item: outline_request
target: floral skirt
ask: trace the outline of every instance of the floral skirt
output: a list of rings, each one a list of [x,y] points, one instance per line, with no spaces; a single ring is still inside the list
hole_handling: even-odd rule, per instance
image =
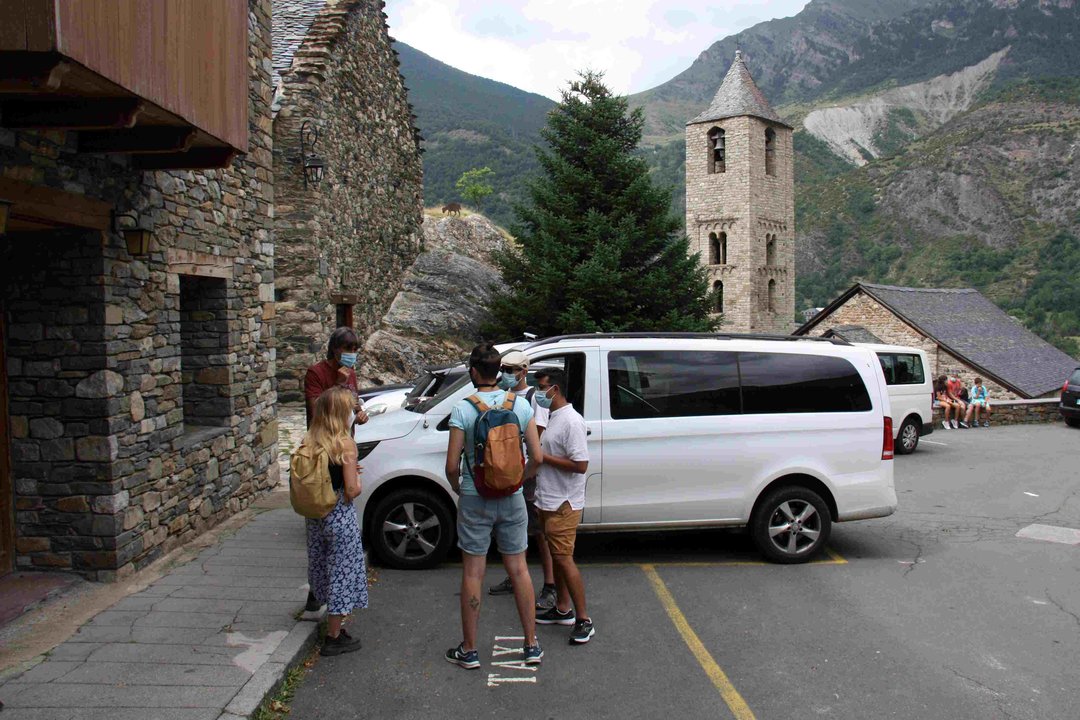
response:
[[[308,578],[311,591],[320,602],[327,604],[327,613],[334,615],[347,615],[357,608],[366,608],[368,604],[366,566],[357,514],[353,505],[344,499],[344,494],[339,492],[338,501],[333,510],[323,519],[306,519],[308,559]]]

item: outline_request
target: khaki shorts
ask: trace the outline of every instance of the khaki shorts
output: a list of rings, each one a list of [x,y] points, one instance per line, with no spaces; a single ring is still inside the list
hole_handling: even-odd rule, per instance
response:
[[[552,555],[572,556],[574,552],[577,530],[581,521],[582,511],[572,509],[568,501],[564,501],[558,510],[552,511],[538,509],[546,541]]]

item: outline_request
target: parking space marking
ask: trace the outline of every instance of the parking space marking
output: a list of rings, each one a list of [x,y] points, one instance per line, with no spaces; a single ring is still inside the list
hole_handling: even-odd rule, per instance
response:
[[[947,446],[947,444],[945,443],[933,441],[923,440],[920,441],[927,444],[932,444],[942,446]]]
[[[705,647],[684,616],[666,585],[660,577],[653,564],[641,564],[640,567],[648,578],[668,615],[686,644],[720,694],[722,698],[737,720],[755,720],[755,716],[739,693]]]

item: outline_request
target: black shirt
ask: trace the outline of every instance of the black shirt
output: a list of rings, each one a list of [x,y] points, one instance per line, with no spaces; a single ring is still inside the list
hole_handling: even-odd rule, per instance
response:
[[[342,490],[344,485],[343,466],[332,463],[330,463],[328,467],[330,476],[332,483],[332,487],[334,491]]]

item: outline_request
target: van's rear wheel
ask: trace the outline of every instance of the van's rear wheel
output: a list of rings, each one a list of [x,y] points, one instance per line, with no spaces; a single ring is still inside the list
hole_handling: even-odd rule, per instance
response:
[[[895,447],[896,454],[909,454],[915,451],[919,443],[920,433],[919,428],[913,418],[907,418],[899,430]]]
[[[370,516],[371,525],[367,534],[374,554],[382,566],[400,569],[424,569],[434,567],[445,558],[450,548],[454,533],[452,509],[437,494],[422,488],[407,488],[390,493],[379,502]]]
[[[771,491],[759,504],[751,521],[751,535],[760,552],[770,561],[783,564],[805,563],[823,551],[831,532],[832,519],[827,505],[818,494],[804,487],[788,486]]]

